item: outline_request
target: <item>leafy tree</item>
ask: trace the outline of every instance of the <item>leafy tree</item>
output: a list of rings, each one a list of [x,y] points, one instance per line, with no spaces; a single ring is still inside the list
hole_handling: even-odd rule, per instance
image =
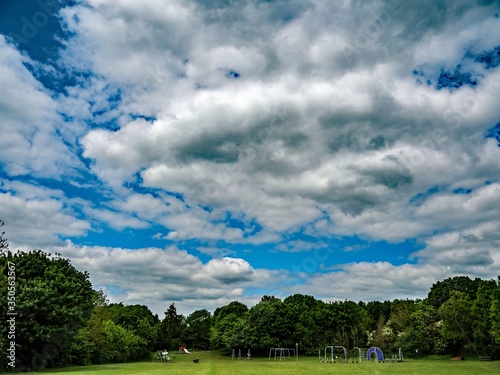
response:
[[[217,319],[221,319],[228,315],[233,314],[234,314],[241,317],[245,315],[248,311],[248,307],[242,303],[237,301],[232,301],[227,305],[220,308],[218,308],[214,311],[214,315]]]
[[[479,286],[476,299],[473,304],[471,312],[474,344],[475,352],[482,355],[488,355],[493,357],[497,357],[500,351],[493,337],[490,332],[492,324],[490,311],[493,301],[495,291],[497,285],[495,280],[482,280]]]
[[[318,318],[321,316],[321,311],[325,303],[317,300],[314,297],[300,294],[295,294],[288,297],[283,300],[282,310],[278,317],[281,321],[280,328],[278,333],[280,337],[283,346],[289,347],[293,347],[296,343],[308,353],[314,348],[314,352],[316,352],[318,343],[318,335],[321,331],[321,323]]]
[[[197,347],[206,347],[210,346],[210,338],[211,316],[210,312],[205,309],[200,310],[195,310],[192,314],[188,315],[185,321],[186,325],[185,333],[186,341],[192,345],[193,349]]]
[[[247,347],[246,323],[247,321],[246,316],[237,316],[234,312],[216,321],[215,325],[212,329],[212,334],[211,339],[214,346],[221,348],[238,348]]]
[[[427,298],[429,303],[436,308],[438,308],[449,299],[454,291],[458,291],[466,294],[471,301],[475,300],[477,292],[481,279],[477,278],[473,280],[466,276],[458,276],[446,279],[442,281],[439,281],[432,285]]]
[[[282,304],[281,300],[274,297],[264,296],[261,301],[250,309],[248,313],[248,323],[247,327],[248,343],[251,348],[265,348],[281,346],[282,345],[279,338],[277,321],[279,321],[279,316]]]
[[[182,333],[184,330],[184,318],[182,314],[177,314],[177,310],[173,302],[169,307],[165,313],[165,317],[160,326],[160,339],[165,342],[162,343],[168,348],[173,348],[178,347],[183,344]]]
[[[89,325],[89,334],[92,347],[91,359],[93,363],[97,364],[113,362],[123,362],[133,360],[140,359],[141,355],[141,349],[146,343],[143,339],[121,326],[116,324],[111,320],[99,320],[94,316]]]
[[[109,312],[108,316],[114,323],[126,329],[142,339],[145,344],[139,349],[137,354],[141,357],[149,355],[150,351],[155,350],[158,337],[158,325],[159,321],[158,316],[152,313],[146,305],[124,305],[122,302],[117,304],[111,304],[105,307]]]
[[[398,337],[396,341],[396,345],[402,348],[405,353],[410,356],[417,353],[424,354],[443,354],[446,348],[446,343],[442,334],[442,322],[439,317],[438,310],[429,304],[427,300],[415,302],[414,311],[409,318],[408,325]]]
[[[470,312],[472,308],[473,303],[467,293],[459,291],[450,291],[450,298],[442,304],[438,311],[443,320],[443,335],[450,343],[453,350],[457,351],[463,348],[468,349],[473,349],[473,342],[472,321]]]
[[[496,344],[498,349],[500,346],[500,275],[497,280],[497,286],[494,291],[493,295],[492,302],[490,309],[490,314],[491,324],[490,333]]]
[[[69,260],[63,258],[59,255],[53,256],[40,250],[25,253],[21,252],[14,254],[7,252],[0,259],[0,291],[0,314],[5,317],[8,311],[7,298],[8,283],[12,280],[15,285],[15,318],[16,367],[20,370],[36,370],[48,367],[62,366],[71,363],[71,345],[80,330],[89,320],[92,309],[94,292],[87,272],[80,272],[70,264]],[[0,329],[0,335],[6,338],[6,326],[2,325]],[[3,342],[2,353],[6,353],[5,342]]]
[[[211,342],[214,347],[221,348],[243,347],[247,345],[247,337],[245,332],[247,324],[248,307],[245,305],[237,301],[233,301],[227,305],[215,310],[214,313],[213,323],[211,329]]]

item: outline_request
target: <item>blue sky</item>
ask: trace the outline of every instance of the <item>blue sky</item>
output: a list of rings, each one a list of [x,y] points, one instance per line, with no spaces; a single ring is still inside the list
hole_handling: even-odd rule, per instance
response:
[[[265,294],[283,297],[299,292],[324,299],[378,300],[425,297],[432,283],[457,274],[494,279],[500,274],[500,105],[500,7],[497,1],[296,1],[199,1],[155,0],[140,2],[122,0],[0,2],[0,215],[13,251],[39,248],[67,256],[78,269],[89,271],[95,288],[103,288],[112,302],[145,304],[161,315],[172,301],[183,314],[202,308],[212,310],[235,299],[252,306]]]

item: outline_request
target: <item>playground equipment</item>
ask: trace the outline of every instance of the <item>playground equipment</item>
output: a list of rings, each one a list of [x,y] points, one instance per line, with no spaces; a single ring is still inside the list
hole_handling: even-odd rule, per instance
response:
[[[167,362],[167,361],[171,360],[171,358],[167,350],[160,350],[155,353],[154,354],[152,360],[153,361]]]
[[[324,350],[324,362],[328,362],[327,355],[327,350],[330,349],[331,351],[331,363],[333,363],[335,362],[334,357],[334,351],[343,351],[345,362],[346,363],[348,363],[348,354],[346,348],[342,346],[326,346]],[[335,359],[337,359],[337,356],[335,356]]]
[[[184,354],[191,354],[191,352],[189,352],[186,346],[180,346],[179,349],[179,353]]]
[[[384,356],[382,350],[377,347],[372,347],[368,349],[367,354],[367,360],[369,361],[371,357],[372,353],[376,355],[376,359],[380,362],[384,361]]]
[[[358,361],[356,362],[361,363],[362,361],[363,355],[363,351],[358,347],[354,347],[353,350],[358,350]]]
[[[233,361],[236,357],[235,349],[233,347],[232,354],[232,359]],[[241,357],[241,349],[238,349],[238,351],[237,358],[240,359]]]
[[[293,353],[294,358],[296,355],[296,353],[294,348],[270,348],[269,355],[269,361],[274,351],[274,359],[275,361],[277,357],[280,360],[284,358],[289,358],[291,357],[290,353]]]
[[[390,360],[392,362],[403,362],[404,358],[403,359],[403,354],[401,348],[399,348],[398,353],[398,354],[392,356]]]
[[[236,357],[239,359],[241,359],[241,349],[238,349],[238,353],[236,354],[234,347],[232,350],[232,354],[231,356],[233,361]],[[247,360],[251,360],[251,351],[249,348],[245,359]]]

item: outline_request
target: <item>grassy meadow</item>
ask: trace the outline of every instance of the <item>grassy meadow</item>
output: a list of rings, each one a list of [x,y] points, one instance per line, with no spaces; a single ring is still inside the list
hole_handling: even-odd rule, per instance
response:
[[[313,374],[317,375],[328,374],[401,374],[410,375],[414,374],[437,375],[443,375],[500,374],[500,361],[494,362],[481,362],[472,357],[463,361],[456,361],[448,359],[423,359],[415,360],[409,359],[402,363],[378,363],[365,361],[361,364],[329,363],[320,363],[317,357],[299,357],[298,363],[295,359],[273,360],[269,361],[267,357],[254,358],[250,360],[238,359],[232,360],[230,356],[222,355],[216,351],[207,352],[201,351],[190,354],[174,354],[175,358],[166,363],[149,361],[118,364],[95,365],[42,371],[41,374],[94,375],[153,375],[157,374],[182,375],[235,375],[249,375],[262,374],[266,375]],[[199,358],[199,363],[193,363],[194,358]]]

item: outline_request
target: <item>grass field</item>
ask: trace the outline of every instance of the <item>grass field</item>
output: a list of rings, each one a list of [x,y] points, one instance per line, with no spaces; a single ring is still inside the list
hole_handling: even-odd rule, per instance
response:
[[[158,374],[181,375],[254,375],[258,374],[269,375],[301,375],[363,374],[448,375],[500,374],[500,361],[494,362],[481,362],[471,358],[464,361],[454,361],[447,359],[432,360],[427,359],[409,360],[402,363],[386,363],[364,362],[360,364],[320,363],[316,357],[300,357],[298,362],[293,359],[288,359],[280,361],[270,361],[266,358],[254,358],[250,360],[233,360],[228,356],[223,356],[216,352],[201,352],[190,354],[176,354],[174,359],[166,363],[154,362],[143,362],[86,366],[43,371],[42,374],[94,375],[153,375]],[[199,358],[199,363],[193,363],[193,358]]]

